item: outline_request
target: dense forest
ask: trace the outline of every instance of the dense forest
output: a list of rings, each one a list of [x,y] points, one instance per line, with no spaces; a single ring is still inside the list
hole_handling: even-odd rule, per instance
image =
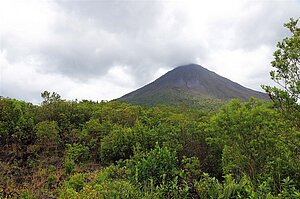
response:
[[[273,101],[267,102],[251,98],[246,102],[242,102],[237,99],[230,101],[214,112],[180,104],[173,106],[160,105],[151,107],[135,106],[120,101],[96,102],[87,100],[77,101],[68,101],[61,98],[58,93],[45,91],[41,95],[43,102],[37,105],[0,96],[0,198],[152,198],[300,198],[300,112],[299,97],[300,93],[299,70],[300,44],[298,20],[292,20],[284,25],[291,30],[292,36],[278,43],[278,49],[274,54],[275,60],[271,63],[275,70],[270,73],[273,80],[284,85],[283,89],[267,86],[263,86]]]

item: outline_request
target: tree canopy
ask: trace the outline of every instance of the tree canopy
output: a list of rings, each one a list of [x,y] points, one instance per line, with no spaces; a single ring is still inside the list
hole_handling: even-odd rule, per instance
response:
[[[280,109],[289,119],[295,120],[297,126],[300,128],[300,63],[300,29],[298,25],[299,19],[295,19],[291,18],[289,22],[283,25],[290,31],[291,35],[292,36],[284,38],[282,42],[278,42],[277,47],[278,49],[273,53],[274,59],[271,63],[274,69],[270,73],[271,79],[275,81],[280,87],[262,86],[268,92],[276,107]]]

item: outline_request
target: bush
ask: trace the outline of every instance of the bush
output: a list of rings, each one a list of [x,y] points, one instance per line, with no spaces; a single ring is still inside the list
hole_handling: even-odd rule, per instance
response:
[[[211,137],[207,139],[213,149],[217,152],[213,158],[216,160],[221,159],[222,164],[217,166],[222,167],[223,174],[231,174],[237,179],[241,179],[245,174],[255,183],[261,180],[265,180],[269,177],[273,178],[278,192],[280,189],[280,184],[281,180],[289,176],[296,180],[300,169],[299,152],[297,149],[297,140],[299,140],[299,132],[295,131],[286,120],[282,119],[280,115],[270,108],[269,105],[252,98],[249,102],[243,104],[237,100],[232,101],[222,108],[220,112],[213,117],[207,130]]]
[[[181,166],[180,177],[188,181],[198,180],[200,177],[201,172],[200,167],[200,161],[195,157],[188,158],[184,156],[181,162]]]
[[[99,154],[100,152],[100,158],[102,162],[102,163],[106,164],[117,161],[121,159],[128,159],[133,153],[133,149],[132,151],[133,145],[133,137],[132,130],[129,128],[116,128],[116,129],[102,139]]]
[[[211,177],[206,173],[204,173],[202,178],[200,181],[196,182],[195,183],[195,188],[199,198],[218,198],[219,195],[222,189],[222,186],[216,178],[212,177]]]
[[[44,122],[39,122],[35,127],[36,137],[37,141],[41,144],[50,143],[55,143],[58,141],[59,137],[59,129],[56,121],[42,121]]]
[[[67,187],[70,188],[74,189],[77,193],[78,192],[83,188],[85,184],[85,180],[83,174],[79,173],[77,174],[75,174],[72,176],[70,178],[67,182]]]
[[[84,146],[80,144],[76,144],[76,143],[72,145],[68,144],[67,143],[67,148],[65,154],[63,165],[65,168],[67,174],[70,174],[74,169],[76,164],[86,161],[89,157],[89,148]]]
[[[89,148],[80,144],[76,144],[76,143],[72,145],[71,144],[67,144],[67,148],[65,154],[65,159],[72,160],[76,163],[77,163],[88,160],[89,158]]]
[[[76,174],[71,177],[65,184],[65,185],[61,191],[59,198],[120,198],[143,198],[143,195],[139,188],[134,185],[124,178],[126,171],[125,167],[121,167],[112,165],[105,168],[95,175],[93,174],[85,177],[90,181],[86,182],[83,174]]]
[[[129,164],[131,176],[131,178],[134,182],[138,184],[143,185],[150,183],[150,179],[154,186],[161,185],[163,181],[166,182],[173,180],[177,173],[177,167],[178,161],[177,156],[175,151],[171,151],[166,147],[160,147],[157,143],[154,149],[147,153],[141,155],[137,154]]]
[[[93,189],[94,191],[94,196],[100,196],[97,198],[127,198],[129,199],[133,198],[137,198],[135,199],[141,198],[141,194],[140,190],[128,181],[122,180],[118,180],[114,181],[108,181],[104,182],[101,184],[96,184]],[[85,187],[85,188],[82,193],[83,193],[82,196],[86,195],[91,192],[91,187]]]
[[[63,163],[63,165],[67,174],[71,174],[75,167],[75,163],[74,160],[69,159],[65,159]]]

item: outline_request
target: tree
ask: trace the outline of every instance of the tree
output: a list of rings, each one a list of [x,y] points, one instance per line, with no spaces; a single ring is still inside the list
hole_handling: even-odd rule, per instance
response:
[[[7,144],[9,145],[14,143],[18,145],[27,145],[31,143],[34,135],[32,131],[34,124],[34,111],[35,107],[32,104],[12,99],[0,97],[0,143],[2,147]]]
[[[42,96],[43,100],[42,104],[47,104],[53,102],[59,101],[61,100],[61,96],[57,93],[56,92],[52,92],[52,94],[48,91],[43,91],[45,92],[41,93],[41,98]]]
[[[274,59],[271,63],[275,70],[270,72],[271,79],[275,81],[280,87],[280,88],[262,85],[263,89],[267,92],[277,108],[278,108],[284,113],[286,117],[292,120],[296,121],[296,126],[300,128],[300,78],[300,28],[297,26],[299,19],[294,20],[292,17],[289,22],[283,25],[289,29],[292,35],[290,37],[284,38],[282,42],[278,42],[277,47],[279,48],[273,53]]]
[[[289,176],[298,183],[298,172],[300,168],[299,153],[299,133],[292,128],[289,122],[282,118],[280,113],[270,108],[268,104],[263,103],[252,98],[250,101],[244,104],[237,100],[233,100],[221,109],[219,113],[212,117],[211,121],[207,130],[209,136],[207,140],[211,146],[216,151],[212,158],[219,159],[219,167],[222,167],[223,174],[232,174],[237,180],[245,175],[249,177],[253,183],[268,179],[270,176],[279,190],[281,180]]]

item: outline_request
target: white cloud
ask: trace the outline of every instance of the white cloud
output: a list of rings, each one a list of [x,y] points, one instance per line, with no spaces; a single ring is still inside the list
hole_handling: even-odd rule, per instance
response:
[[[60,74],[43,73],[39,71],[39,63],[33,58],[26,60],[26,62],[21,62],[10,64],[7,59],[5,51],[1,51],[0,56],[1,71],[0,76],[0,92],[2,96],[16,98],[22,100],[30,101],[34,103],[38,103],[42,100],[39,97],[41,92],[45,90],[54,91],[62,95],[63,99],[78,99],[109,100],[117,98],[129,92],[133,89],[132,84],[132,80],[124,71],[122,67],[117,67],[110,69],[107,75],[99,79],[94,79],[85,83],[79,81],[75,81],[67,77]]]
[[[242,1],[238,0],[220,1],[213,0],[143,1],[119,1],[115,0],[107,1],[96,0],[80,1],[52,1],[30,0],[26,1],[10,0],[1,0],[0,5],[0,48],[1,52],[0,73],[0,95],[3,95],[36,102],[40,100],[39,93],[45,90],[56,91],[64,97],[71,99],[91,99],[96,100],[116,98],[153,80],[175,66],[195,62],[239,83],[254,89],[260,89],[260,84],[270,84],[269,71],[275,44],[289,33],[282,26],[291,17],[298,17],[300,8],[300,2],[296,0],[276,1]]]
[[[260,85],[263,84],[270,84],[269,75],[269,71],[271,70],[270,61],[272,60],[272,56],[273,48],[263,45],[259,47],[251,50],[240,49],[232,50],[221,49],[214,52],[210,54],[210,57],[206,60],[204,64],[208,66],[212,70],[221,75],[252,89],[261,90]]]

